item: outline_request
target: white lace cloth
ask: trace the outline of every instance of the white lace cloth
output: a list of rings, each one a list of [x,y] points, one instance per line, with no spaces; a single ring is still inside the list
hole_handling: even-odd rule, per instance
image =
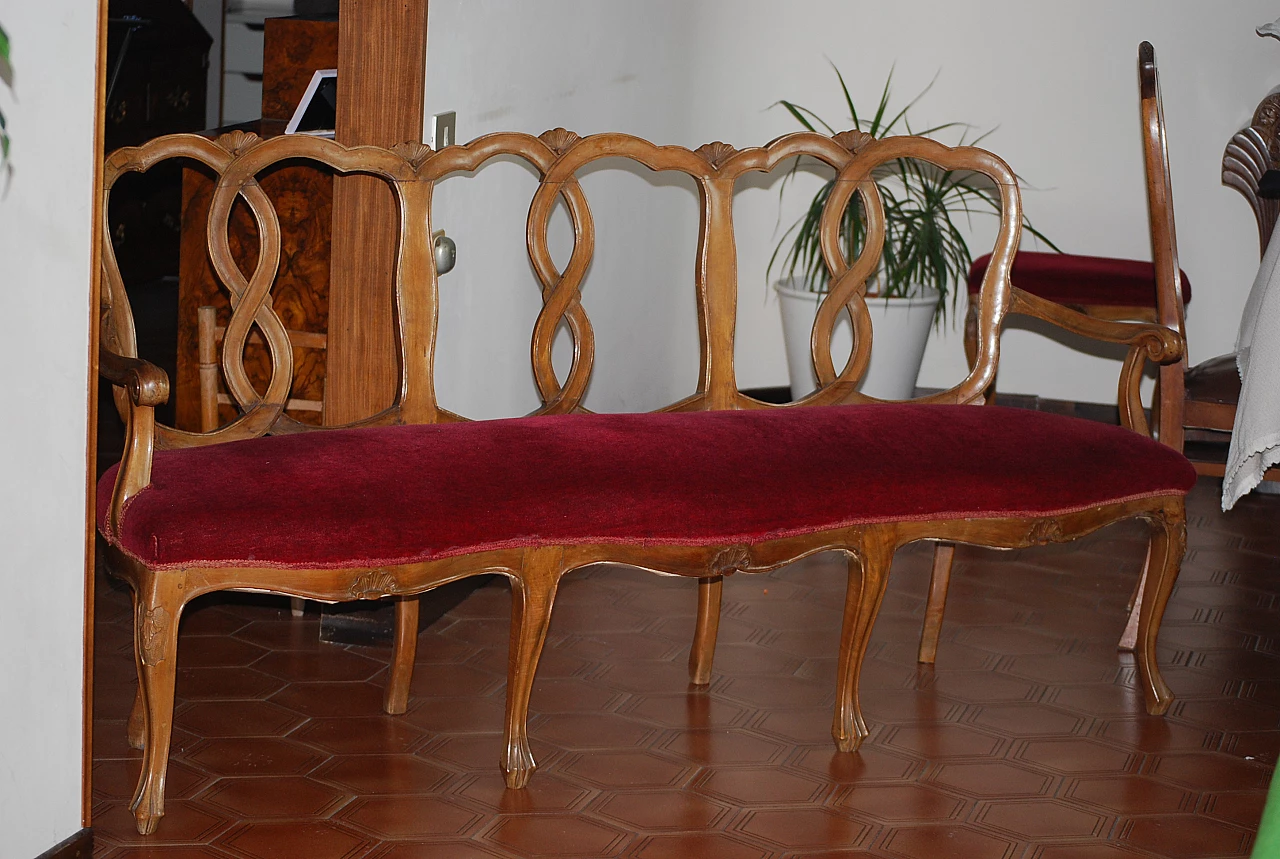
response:
[[[1222,510],[1229,510],[1239,498],[1251,491],[1260,483],[1267,468],[1280,462],[1280,222],[1278,222],[1260,266],[1244,309],[1236,346],[1237,365],[1242,381],[1242,389],[1237,409],[1223,485]]]

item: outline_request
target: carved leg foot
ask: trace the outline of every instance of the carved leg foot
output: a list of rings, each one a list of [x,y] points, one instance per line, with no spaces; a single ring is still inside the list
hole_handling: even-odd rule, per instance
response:
[[[935,552],[925,616],[918,653],[918,663],[934,664],[944,614],[955,550],[954,544],[936,543]]]
[[[384,699],[384,709],[387,714],[401,715],[407,711],[418,636],[419,597],[413,596],[401,598],[396,602],[396,625],[391,667]]]
[[[138,833],[153,834],[164,812],[164,789],[172,728],[176,666],[178,622],[184,602],[185,579],[181,573],[165,573],[148,577],[140,591],[135,620],[135,650],[140,666],[140,692],[145,705],[146,738],[142,770],[131,808],[135,815]]]
[[[723,585],[723,576],[701,577],[698,582],[698,605],[695,632],[689,659],[690,683],[699,686],[704,686],[710,683],[720,617]]]
[[[1156,645],[1161,621],[1185,554],[1186,542],[1185,514],[1182,502],[1180,498],[1176,503],[1171,502],[1164,514],[1151,519],[1152,536],[1149,552],[1150,564],[1142,595],[1135,653],[1139,677],[1148,713],[1152,715],[1163,715],[1173,702],[1174,696],[1161,675],[1156,658]]]
[[[859,689],[860,672],[872,629],[884,594],[894,549],[891,532],[872,529],[868,532],[863,545],[858,551],[848,553],[849,571],[837,675],[837,703],[831,734],[840,752],[856,751],[869,732],[860,710]]]
[[[528,704],[539,657],[545,642],[558,583],[563,572],[560,568],[562,552],[558,549],[543,549],[526,550],[520,572],[512,586],[512,613],[502,771],[507,788],[517,789],[525,787],[537,767],[528,743],[527,728]]]

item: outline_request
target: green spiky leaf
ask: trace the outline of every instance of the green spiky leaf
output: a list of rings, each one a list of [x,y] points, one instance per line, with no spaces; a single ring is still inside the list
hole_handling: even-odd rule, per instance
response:
[[[911,295],[919,287],[938,291],[942,297],[934,323],[943,324],[950,310],[953,319],[972,258],[965,235],[955,219],[969,223],[975,214],[1000,214],[1000,195],[985,176],[964,171],[948,171],[923,162],[900,160],[882,165],[873,176],[885,215],[885,238],[881,254],[881,283],[873,292],[886,297]],[[834,186],[834,178],[821,186],[803,215],[783,233],[769,260],[766,277],[771,277],[776,264],[785,276],[800,279],[809,290],[823,293],[829,289],[831,275],[822,253],[820,232],[823,213]],[[988,130],[970,138],[974,129],[964,123],[949,122],[914,130],[908,114],[931,89],[938,76],[898,110],[892,106],[892,68],[887,76],[871,119],[860,116],[843,74],[832,62],[852,127],[880,138],[900,131],[926,136],[958,128],[960,145],[975,145],[992,133]],[[855,194],[840,218],[840,247],[848,262],[862,252],[866,239],[862,192]],[[778,101],[806,131],[836,130],[814,111],[787,100]],[[780,199],[801,165],[797,158],[780,183]],[[1059,249],[1025,219],[1023,228],[1054,251]]]

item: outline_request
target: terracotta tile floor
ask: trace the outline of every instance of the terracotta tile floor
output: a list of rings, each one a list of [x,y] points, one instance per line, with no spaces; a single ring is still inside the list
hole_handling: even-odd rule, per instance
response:
[[[872,734],[859,754],[838,755],[829,737],[844,570],[836,558],[818,557],[767,576],[729,579],[715,681],[708,692],[689,691],[685,665],[692,627],[693,583],[614,567],[574,575],[564,583],[533,698],[532,742],[541,767],[527,791],[505,791],[497,770],[510,597],[501,579],[479,590],[422,635],[410,711],[400,718],[380,714],[387,650],[319,644],[315,616],[293,621],[281,603],[232,596],[195,605],[184,620],[168,811],[156,836],[139,838],[126,807],[140,764],[123,739],[134,687],[127,594],[104,580],[98,589],[94,789],[97,856],[377,859],[566,856],[599,857],[969,857],[1195,857],[1247,855],[1280,742],[1280,498],[1248,498],[1229,516],[1217,512],[1217,481],[1206,481],[1190,497],[1189,554],[1161,636],[1161,659],[1178,700],[1167,718],[1147,718],[1134,688],[1133,659],[1114,650],[1143,551],[1139,526],[1116,526],[1077,544],[1005,553],[962,549],[936,670],[914,663],[930,555],[921,546],[900,551],[866,664],[862,695]]]

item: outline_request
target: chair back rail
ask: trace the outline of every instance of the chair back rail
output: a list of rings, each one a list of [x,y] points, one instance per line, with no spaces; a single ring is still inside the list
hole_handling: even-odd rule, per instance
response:
[[[855,389],[870,359],[873,333],[865,299],[866,284],[877,268],[884,236],[884,207],[872,176],[878,166],[898,158],[919,158],[946,169],[984,173],[1000,191],[1003,209],[991,268],[983,292],[980,358],[971,374],[954,387],[923,399],[930,402],[971,403],[994,377],[998,349],[995,333],[1009,304],[1008,267],[1019,238],[1020,202],[1015,176],[997,156],[973,147],[949,147],[928,139],[907,137],[878,140],[856,131],[830,137],[806,132],[786,135],[762,147],[739,150],[719,142],[693,149],[659,145],[625,134],[578,135],[558,128],[537,137],[518,133],[493,134],[436,152],[417,142],[392,147],[347,147],[318,137],[284,136],[266,140],[237,131],[213,141],[195,135],[174,135],[113,153],[106,165],[104,195],[125,172],[144,171],[167,158],[193,159],[218,175],[207,226],[210,260],[229,297],[232,313],[223,333],[219,365],[228,393],[241,413],[234,421],[202,434],[156,425],[156,447],[172,448],[314,429],[287,416],[293,357],[289,331],[271,307],[271,290],[281,263],[280,221],[256,177],[280,161],[308,161],[340,172],[374,175],[390,185],[400,209],[395,291],[401,374],[394,405],[359,425],[462,420],[437,403],[433,375],[438,319],[438,286],[431,240],[431,200],[435,183],[450,174],[475,170],[497,156],[517,156],[533,166],[540,178],[528,209],[527,252],[542,291],[542,307],[531,332],[532,371],[542,404],[536,414],[581,412],[594,361],[595,334],[580,296],[595,249],[595,231],[589,203],[577,179],[579,171],[604,158],[625,158],[656,171],[677,171],[692,177],[699,191],[700,226],[693,285],[697,299],[700,365],[696,390],[664,411],[775,407],[739,393],[734,366],[737,289],[737,258],[732,207],[738,180],[748,173],[769,171],[789,159],[808,155],[835,169],[838,179],[821,221],[822,251],[832,281],[812,332],[812,352],[820,388],[797,405],[871,401]],[[135,337],[127,297],[108,241],[104,243],[104,343],[119,355],[136,356]],[[236,199],[246,204],[258,228],[259,252],[252,272],[243,272],[232,257],[229,223]],[[846,261],[838,239],[840,216],[855,194],[860,195],[868,224],[867,240],[856,259]],[[563,201],[573,225],[573,250],[562,271],[553,263],[548,240],[550,218],[558,200]],[[264,393],[255,389],[243,364],[244,347],[252,335],[268,348],[273,369]],[[841,311],[847,308],[854,323],[854,349],[838,373],[831,355],[832,332]],[[562,322],[572,338],[573,360],[563,380],[552,364],[552,342]]]
[[[1280,164],[1280,91],[1268,93],[1255,110],[1250,125],[1233,135],[1224,152],[1222,167],[1222,184],[1235,188],[1243,195],[1254,213],[1259,233],[1259,253],[1265,254],[1280,211],[1280,199],[1259,197],[1259,183],[1266,172]]]
[[[1171,181],[1161,94],[1153,45],[1144,41],[1139,46],[1138,69],[1140,89],[1140,111],[1143,128],[1143,149],[1152,250],[1157,285],[1156,302],[1156,319],[1161,324],[1185,337],[1184,314]],[[1162,365],[1157,372],[1159,381],[1154,409],[1160,441],[1179,451],[1183,448],[1184,375],[1187,364],[1185,350],[1179,361]],[[1127,375],[1132,384],[1121,388],[1121,407],[1143,422],[1138,391],[1138,373]]]

